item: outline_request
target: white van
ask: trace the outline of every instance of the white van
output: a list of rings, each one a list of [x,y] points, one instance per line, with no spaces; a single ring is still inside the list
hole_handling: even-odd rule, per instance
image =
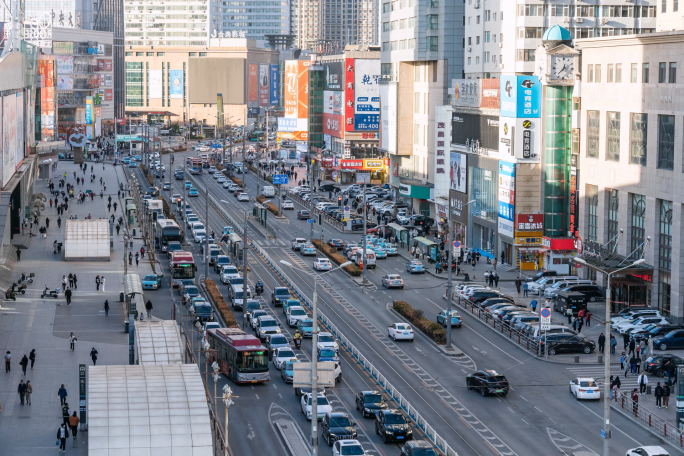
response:
[[[364,266],[370,269],[376,269],[376,257],[375,253],[372,249],[366,248],[366,260]],[[360,263],[363,262],[363,250],[362,248],[355,251],[353,258],[354,264],[360,267]]]
[[[271,198],[275,196],[275,188],[272,186],[264,186],[263,189],[263,195],[268,198]]]
[[[242,284],[232,284],[229,289],[229,297],[231,300],[233,309],[239,308],[239,309],[243,310],[244,293],[244,289]],[[248,299],[252,298],[251,290],[247,286],[246,298]]]

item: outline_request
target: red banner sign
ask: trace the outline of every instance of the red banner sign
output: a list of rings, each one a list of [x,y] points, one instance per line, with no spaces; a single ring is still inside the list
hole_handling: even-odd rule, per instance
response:
[[[364,164],[363,160],[358,159],[360,160],[342,160],[340,161],[340,165],[341,169],[363,169],[364,165]]]
[[[354,94],[355,68],[354,70],[355,58],[345,58],[345,111],[345,131],[354,131]]]
[[[575,250],[575,238],[556,238],[542,237],[542,246],[547,249],[555,251],[568,251]]]
[[[543,214],[536,214],[520,213],[515,215],[515,231],[542,231],[544,218]]]

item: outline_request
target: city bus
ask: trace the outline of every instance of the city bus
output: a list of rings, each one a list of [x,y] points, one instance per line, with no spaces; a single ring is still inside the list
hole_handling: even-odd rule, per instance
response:
[[[210,347],[214,350],[213,359],[218,361],[220,372],[238,384],[245,383],[261,383],[269,381],[268,350],[263,346],[258,338],[252,335],[248,335],[239,328],[219,328],[207,330]]]
[[[161,252],[166,252],[170,241],[175,241],[182,242],[182,233],[181,229],[176,221],[169,219],[158,219],[156,223],[155,238],[155,248],[161,248]]]
[[[251,133],[250,137],[250,141],[261,141],[266,139],[266,133],[262,131],[255,131]]]
[[[197,268],[196,268],[193,256],[191,252],[180,251],[176,252],[172,252],[169,263],[169,267],[172,277],[173,288],[178,287],[181,279],[194,279]]]

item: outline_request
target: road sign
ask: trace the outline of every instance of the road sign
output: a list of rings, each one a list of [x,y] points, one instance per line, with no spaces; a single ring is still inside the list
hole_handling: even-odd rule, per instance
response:
[[[273,175],[273,184],[277,185],[288,184],[288,176],[284,174],[280,175]]]
[[[221,148],[221,144],[212,144],[211,147],[217,149]]]
[[[460,241],[454,241],[453,245],[456,249],[457,248],[461,247],[461,245]]]
[[[545,331],[550,329],[551,319],[551,314],[550,309],[546,308],[542,308],[540,313],[541,315],[541,331]]]
[[[307,223],[312,224],[314,223],[314,219],[309,219],[308,218]]]

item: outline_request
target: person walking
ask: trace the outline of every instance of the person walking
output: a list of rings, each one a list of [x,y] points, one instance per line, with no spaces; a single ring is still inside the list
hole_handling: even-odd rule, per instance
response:
[[[568,307],[566,311],[566,315],[568,319],[568,324],[572,324],[572,318],[573,314],[572,309]]]
[[[25,382],[24,384],[24,380],[20,380],[20,382],[18,386],[18,392],[20,397],[21,405],[25,405],[25,400],[26,390],[27,388]]]
[[[29,355],[29,359],[31,363],[31,369],[33,370],[36,357],[36,350],[34,349],[32,349]]]
[[[520,295],[522,283],[519,277],[515,279],[515,286],[517,290],[518,295]]]
[[[67,289],[67,279],[65,275],[63,275],[62,283],[64,291],[65,290]]]
[[[106,316],[108,316],[109,310],[110,309],[108,300],[106,300],[104,304],[105,317]]]
[[[32,390],[32,386],[29,380],[27,380],[26,387],[26,401],[27,405],[31,405],[31,395],[33,391]]]
[[[68,395],[67,391],[64,385],[63,383],[58,391],[58,396],[60,399],[60,404],[63,405],[66,403],[66,399]]]
[[[71,332],[69,337],[70,343],[70,348],[73,352],[75,348],[75,343],[76,337],[75,337],[73,332]]]
[[[76,440],[77,436],[78,426],[80,422],[80,420],[78,416],[76,411],[74,411],[72,415],[69,418],[69,426],[71,430],[73,436],[73,440]]]
[[[74,285],[73,284],[73,274],[71,273],[68,275],[68,279],[69,285],[72,289]]]
[[[77,289],[77,276],[74,272],[73,276],[74,284],[74,289]]]
[[[26,375],[26,371],[28,366],[29,360],[26,354],[25,354],[19,363],[23,371],[23,374]]]
[[[94,365],[96,365],[98,355],[98,351],[93,347],[90,353],[90,356],[92,360]]]
[[[528,296],[529,288],[529,286],[527,282],[525,282],[522,287],[523,289],[523,296],[526,297]]]
[[[632,374],[632,375],[636,375],[636,359],[634,355],[632,355],[630,359],[630,370]]]
[[[4,356],[5,362],[6,373],[9,373],[11,370],[11,354],[8,350]]]
[[[660,383],[661,382],[657,382],[657,385],[654,391],[654,393],[656,400],[656,404],[657,408],[661,409],[662,403],[663,388]]]
[[[585,313],[585,318],[586,326],[589,328],[591,325],[591,312],[587,309]]]
[[[630,339],[629,335],[628,334],[624,334],[623,336],[624,350],[627,350],[629,345]]]
[[[105,280],[104,276],[101,276],[100,280],[100,284],[102,288],[103,293],[105,290]]]
[[[613,388],[613,397],[616,402],[617,402],[618,398],[618,394],[620,390],[621,386],[621,381],[619,377],[619,375],[618,374],[615,378]]]
[[[633,355],[635,354],[636,343],[634,339],[631,339],[629,343],[629,349],[628,354]]]
[[[638,378],[637,381],[639,385],[640,396],[641,395],[643,396],[647,389],[648,380],[647,376],[645,372],[641,372],[643,373],[640,373]]]
[[[144,258],[145,250],[143,246],[142,248],[141,246],[140,251],[141,258]]]
[[[605,347],[605,340],[606,342],[605,336],[602,332],[598,338],[598,345],[599,351],[600,353],[604,353]]]
[[[669,402],[669,398],[671,391],[669,383],[666,381],[663,386],[662,391],[662,405],[666,408],[668,408]]]
[[[632,392],[631,396],[633,403],[633,412],[636,418],[638,415],[638,407],[639,395],[636,388],[634,388]]]
[[[16,254],[17,260],[15,261],[19,262],[20,260],[21,254],[21,250],[19,249],[17,249]]]
[[[642,360],[639,354],[637,353],[635,358],[636,364],[635,363],[636,369],[636,375],[639,375],[640,373],[641,366]]]
[[[71,304],[72,292],[70,288],[67,288],[65,291],[65,296],[67,304],[68,305],[70,305]]]
[[[129,252],[129,256],[128,261],[129,261],[129,265],[132,265],[132,262],[133,256],[131,252]]]
[[[135,257],[136,266],[140,265],[139,264],[139,254],[140,253],[136,252]]]
[[[625,363],[624,373],[625,379],[627,376],[628,372],[632,371],[631,370],[632,363],[632,359],[629,359],[628,362]]]
[[[536,311],[537,304],[537,300],[532,300],[530,303],[531,308],[533,313],[537,312]]]
[[[66,424],[67,423],[63,422],[57,431],[57,439],[59,443],[59,450],[62,452],[67,452],[65,451],[66,445],[66,438],[69,438],[68,429],[66,428]]]
[[[95,279],[96,286],[96,290],[98,290],[99,292],[100,280],[100,275],[97,275]]]
[[[584,320],[582,318],[578,318],[578,334],[581,333],[582,328],[584,323]]]
[[[151,300],[148,300],[145,305],[147,316],[148,319],[151,319],[151,312],[153,308],[153,306],[151,302]]]
[[[625,364],[628,360],[626,356],[625,352],[622,352],[620,359],[621,371],[624,371],[625,367]]]

